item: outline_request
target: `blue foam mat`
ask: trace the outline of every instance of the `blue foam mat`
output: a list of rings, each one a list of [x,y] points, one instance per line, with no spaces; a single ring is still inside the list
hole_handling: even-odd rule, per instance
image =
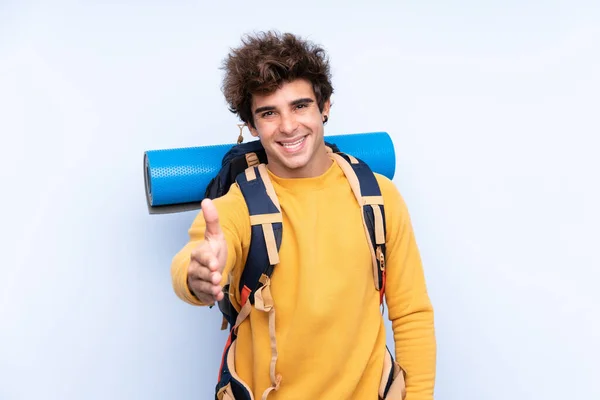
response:
[[[234,144],[228,144],[156,150],[152,150],[144,152],[144,173],[147,203],[150,211],[157,208],[168,206],[181,206],[177,209],[154,212],[173,212],[199,208],[198,203],[203,199],[206,188],[210,181],[220,170],[223,156]],[[366,162],[373,171],[392,179],[394,175],[396,162],[394,146],[390,136],[385,132],[360,133],[324,136],[327,142],[337,145],[341,151],[349,154]]]

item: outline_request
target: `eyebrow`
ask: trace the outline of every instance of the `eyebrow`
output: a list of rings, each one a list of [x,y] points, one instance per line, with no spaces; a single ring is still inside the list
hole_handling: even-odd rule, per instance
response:
[[[310,98],[301,98],[295,100],[290,103],[290,106],[295,106],[301,104],[310,103],[314,103],[314,100]],[[264,106],[257,108],[254,112],[254,114],[258,114],[263,112],[276,110],[274,106]]]

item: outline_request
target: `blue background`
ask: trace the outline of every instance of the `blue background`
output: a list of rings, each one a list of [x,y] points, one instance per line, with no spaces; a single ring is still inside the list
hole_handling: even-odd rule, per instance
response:
[[[225,337],[217,311],[187,306],[173,295],[169,272],[171,258],[187,239],[187,230],[196,212],[148,216],[144,194],[142,159],[144,150],[230,143],[238,137],[237,119],[227,109],[220,90],[220,61],[246,31],[274,28],[296,32],[322,43],[330,53],[336,92],[326,134],[385,131],[393,137],[397,156],[395,181],[408,203],[423,257],[429,290],[435,307],[439,350],[436,400],[597,399],[600,350],[598,312],[600,197],[599,175],[600,91],[600,8],[598,1],[414,2],[305,2],[95,1],[0,1],[0,210],[0,399],[211,399]]]

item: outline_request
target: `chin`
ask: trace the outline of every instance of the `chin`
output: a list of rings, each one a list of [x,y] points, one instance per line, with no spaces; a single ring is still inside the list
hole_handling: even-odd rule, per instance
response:
[[[290,177],[298,176],[309,167],[311,162],[308,154],[298,155],[297,157],[283,156],[277,152],[274,156],[268,157],[268,162],[274,172],[282,177]]]
[[[290,162],[287,160],[285,160],[289,162],[285,162],[282,164],[289,170],[291,170],[296,171],[305,169],[309,164],[310,163],[306,160],[302,160],[292,161]]]

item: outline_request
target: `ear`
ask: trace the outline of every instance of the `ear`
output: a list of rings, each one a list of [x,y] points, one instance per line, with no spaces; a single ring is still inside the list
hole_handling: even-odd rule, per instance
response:
[[[329,99],[324,103],[322,112],[321,113],[324,121],[328,120],[330,116],[331,103]]]
[[[253,127],[251,123],[249,123],[248,122],[247,127],[253,137],[258,137],[258,131]]]

